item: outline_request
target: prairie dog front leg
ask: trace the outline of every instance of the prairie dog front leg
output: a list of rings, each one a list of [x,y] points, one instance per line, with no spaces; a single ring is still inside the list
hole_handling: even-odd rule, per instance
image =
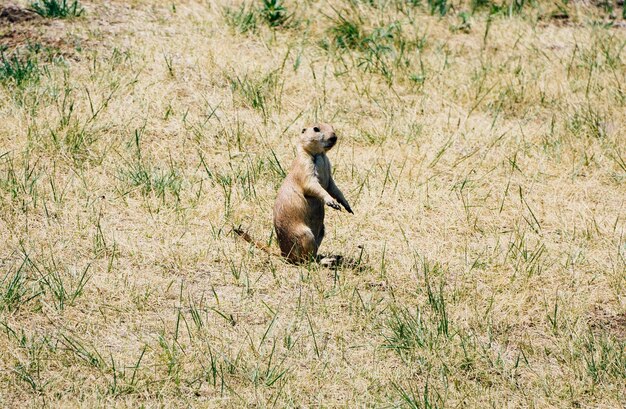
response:
[[[336,185],[333,179],[330,179],[328,193],[338,201],[349,213],[354,214],[349,204],[341,191]]]

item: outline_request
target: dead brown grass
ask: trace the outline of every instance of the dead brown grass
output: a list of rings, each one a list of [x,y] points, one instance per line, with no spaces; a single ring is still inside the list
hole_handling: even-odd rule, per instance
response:
[[[625,226],[626,177],[625,30],[611,26],[606,12],[576,2],[564,7],[569,18],[550,19],[556,5],[526,6],[520,14],[493,14],[458,4],[443,17],[401,1],[284,3],[293,16],[285,27],[269,28],[257,12],[255,29],[242,32],[239,3],[182,1],[84,2],[85,16],[52,23],[60,30],[49,54],[18,41],[5,50],[33,60],[37,70],[21,84],[8,75],[0,84],[0,330],[0,406],[238,407],[242,406],[509,407],[620,407],[626,403],[623,318],[626,311]],[[333,123],[343,139],[331,154],[335,174],[356,214],[329,212],[323,251],[361,260],[359,268],[325,269],[318,266],[292,266],[256,250],[229,234],[233,226],[244,225],[255,238],[270,241],[272,200],[293,155],[293,139],[302,125],[319,120]],[[346,50],[332,41],[343,29],[339,14],[362,30],[363,42]],[[461,28],[461,11],[468,12],[469,27]],[[31,30],[28,24],[1,30]]]

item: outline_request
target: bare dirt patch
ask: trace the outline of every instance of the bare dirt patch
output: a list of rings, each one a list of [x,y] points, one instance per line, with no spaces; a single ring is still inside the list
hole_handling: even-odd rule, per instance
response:
[[[10,53],[29,47],[37,51],[43,49],[48,50],[48,55],[57,56],[62,56],[77,59],[76,49],[79,42],[81,47],[85,40],[68,35],[66,24],[62,21],[46,19],[26,8],[11,4],[0,7],[0,50]]]
[[[19,23],[33,20],[42,19],[39,15],[32,11],[22,7],[12,4],[8,4],[10,5],[0,6],[0,24]]]
[[[626,313],[612,313],[599,308],[597,308],[594,312],[591,319],[591,328],[594,330],[603,330],[607,331],[621,342],[626,340]]]

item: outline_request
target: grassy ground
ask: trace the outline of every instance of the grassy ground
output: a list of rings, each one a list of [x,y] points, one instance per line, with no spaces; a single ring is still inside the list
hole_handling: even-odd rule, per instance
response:
[[[139,1],[83,1],[69,16],[43,17],[31,14],[18,22],[0,20],[0,240],[0,406],[264,407],[357,406],[432,408],[471,407],[618,407],[626,405],[626,31],[621,9],[578,2],[539,2],[498,7],[489,1],[459,2],[383,0],[286,1],[280,2]],[[341,140],[330,155],[336,180],[356,214],[327,210],[327,235],[320,252],[354,258],[360,265],[329,270],[316,265],[292,266],[254,249],[231,235],[231,227],[241,225],[259,240],[272,241],[271,211],[275,194],[292,159],[299,129],[318,120],[333,123]]]

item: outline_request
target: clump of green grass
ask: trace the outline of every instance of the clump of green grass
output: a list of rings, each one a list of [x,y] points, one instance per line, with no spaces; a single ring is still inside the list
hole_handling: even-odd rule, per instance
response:
[[[588,107],[575,110],[567,124],[567,128],[570,133],[575,136],[581,136],[589,138],[596,138],[601,139],[607,136],[607,128],[608,119],[592,106],[588,106]]]
[[[359,61],[359,66],[363,68],[365,72],[373,72],[382,75],[388,83],[391,83],[395,70],[400,67],[402,60],[402,55],[406,45],[401,33],[401,28],[399,22],[392,22],[390,25],[375,28],[371,34],[363,39],[363,53]]]
[[[426,0],[424,7],[431,15],[445,16],[450,11],[461,5],[469,3],[469,7],[472,13],[481,10],[488,10],[490,14],[509,15],[507,16],[519,15],[528,4],[535,5],[536,2],[525,0],[509,0],[503,1],[481,0],[472,0],[468,2],[460,2],[460,4],[455,4],[447,0]],[[422,6],[422,0],[407,0],[405,3],[413,7]]]
[[[66,0],[38,0],[30,4],[31,10],[43,17],[48,18],[62,18],[60,19],[79,17],[84,13],[84,9],[77,0],[70,1]]]
[[[141,137],[142,131],[136,130],[134,139],[136,151],[133,159],[127,163],[126,167],[119,171],[119,179],[124,182],[133,189],[138,188],[144,197],[154,195],[165,203],[167,194],[170,194],[174,196],[176,202],[180,201],[180,195],[182,188],[182,177],[174,167],[172,162],[167,170],[150,164],[143,158],[141,147]]]
[[[39,68],[36,60],[28,56],[20,56],[19,54],[15,53],[7,57],[3,51],[0,55],[0,82],[5,84],[12,83],[19,87],[31,82],[37,81],[39,77]]]
[[[52,299],[54,307],[59,311],[63,311],[66,307],[74,304],[78,297],[82,295],[90,277],[87,273],[90,267],[89,263],[83,271],[79,273],[62,272],[58,271],[54,265],[50,266],[43,272],[33,265],[33,266],[40,275],[39,284],[41,288],[41,292],[50,295]]]
[[[265,22],[271,27],[278,27],[286,25],[289,19],[291,18],[281,0],[263,0],[262,8],[260,10],[260,14]]]
[[[401,407],[407,407],[413,409],[422,409],[420,408],[436,409],[445,407],[444,402],[445,404],[444,398],[439,394],[437,390],[431,386],[429,387],[429,381],[427,379],[423,388],[419,388],[409,383],[406,387],[400,384],[394,383],[393,384],[394,389],[396,389],[398,396],[403,404]]]
[[[451,324],[448,315],[448,301],[445,296],[443,279],[435,288],[432,282],[432,276],[439,276],[443,274],[438,263],[431,264],[428,260],[422,260],[423,280],[421,287],[427,297],[427,304],[423,307],[416,306],[414,314],[408,307],[400,305],[390,305],[390,315],[386,323],[387,332],[383,334],[386,339],[382,347],[393,350],[403,357],[415,356],[416,352],[423,348],[431,351],[436,350],[440,339],[448,339],[451,335]]]
[[[389,333],[385,335],[385,342],[382,347],[396,351],[401,356],[412,351],[416,348],[421,348],[427,345],[430,341],[432,332],[428,323],[424,321],[422,313],[418,307],[414,315],[410,310],[401,307],[391,308],[391,314],[387,322],[387,326]]]
[[[249,6],[244,2],[240,7],[236,9],[227,8],[224,13],[226,23],[240,33],[245,33],[250,32],[255,33],[258,28],[258,17],[255,9]]]
[[[17,310],[23,305],[40,296],[49,296],[50,304],[60,311],[73,304],[83,293],[90,278],[89,272],[90,263],[81,271],[75,271],[69,268],[64,268],[51,253],[50,258],[38,263],[32,260],[24,250],[23,261],[13,274],[9,271],[0,281],[0,312]],[[33,282],[34,286],[29,286],[28,282]]]
[[[277,97],[279,89],[279,80],[278,71],[272,71],[267,74],[256,78],[246,75],[242,77],[238,76],[228,78],[233,92],[239,95],[242,103],[254,109],[260,111],[263,115],[264,120],[269,115],[272,100],[278,104]]]
[[[334,50],[340,52],[355,52],[356,65],[366,72],[376,73],[382,75],[388,83],[391,83],[397,69],[407,66],[404,54],[409,45],[402,34],[401,25],[397,20],[385,25],[381,25],[371,30],[364,29],[365,22],[357,14],[353,17],[347,17],[348,12],[336,12],[337,15],[328,31],[332,44],[324,39],[319,43],[322,48],[330,52]]]
[[[529,4],[533,4],[534,3],[526,0],[510,0],[512,1],[499,3],[494,2],[490,2],[490,14],[498,14],[510,16],[517,15],[521,14],[524,8]]]
[[[428,0],[428,4],[430,9],[431,14],[438,14],[441,16],[443,16],[447,14],[449,7],[447,0]]]
[[[62,63],[64,59],[62,50],[57,47],[50,45],[43,44],[39,42],[30,42],[30,41],[26,44],[25,51],[32,59],[36,55],[38,63]]]
[[[574,347],[579,357],[582,357],[583,365],[587,376],[591,379],[591,383],[595,386],[603,381],[607,381],[622,379],[626,378],[626,367],[624,364],[626,343],[615,338],[604,331],[595,332],[590,330],[574,338]]]
[[[26,281],[26,277],[22,269],[23,265],[14,272],[9,271],[0,281],[0,312],[5,310],[12,311],[18,308],[24,301],[27,297],[28,290],[25,285]]]
[[[334,23],[330,28],[329,32],[333,40],[333,45],[339,49],[357,49],[361,47],[364,41],[365,35],[362,27],[363,23],[359,18],[353,19],[348,18],[338,12],[337,19],[332,23]]]
[[[292,18],[294,14],[289,14],[284,4],[281,0],[262,0],[261,7],[256,8],[243,2],[240,7],[235,9],[227,8],[224,13],[226,23],[241,33],[253,32],[257,32],[259,23],[263,23],[273,29],[289,26],[289,22]]]
[[[23,160],[15,160],[11,154],[0,155],[6,158],[2,160],[5,162],[1,168],[0,179],[0,194],[6,195],[0,203],[0,209],[3,209],[3,205],[7,204],[11,202],[19,207],[23,211],[37,207],[39,195],[38,182],[40,178],[40,174],[36,163],[31,162],[27,155]]]
[[[132,164],[122,172],[122,177],[133,187],[139,188],[144,196],[153,193],[159,198],[164,199],[168,192],[179,198],[181,189],[181,178],[179,174],[172,169],[168,169],[164,170],[157,167],[151,167],[147,166],[143,163],[138,162]]]

